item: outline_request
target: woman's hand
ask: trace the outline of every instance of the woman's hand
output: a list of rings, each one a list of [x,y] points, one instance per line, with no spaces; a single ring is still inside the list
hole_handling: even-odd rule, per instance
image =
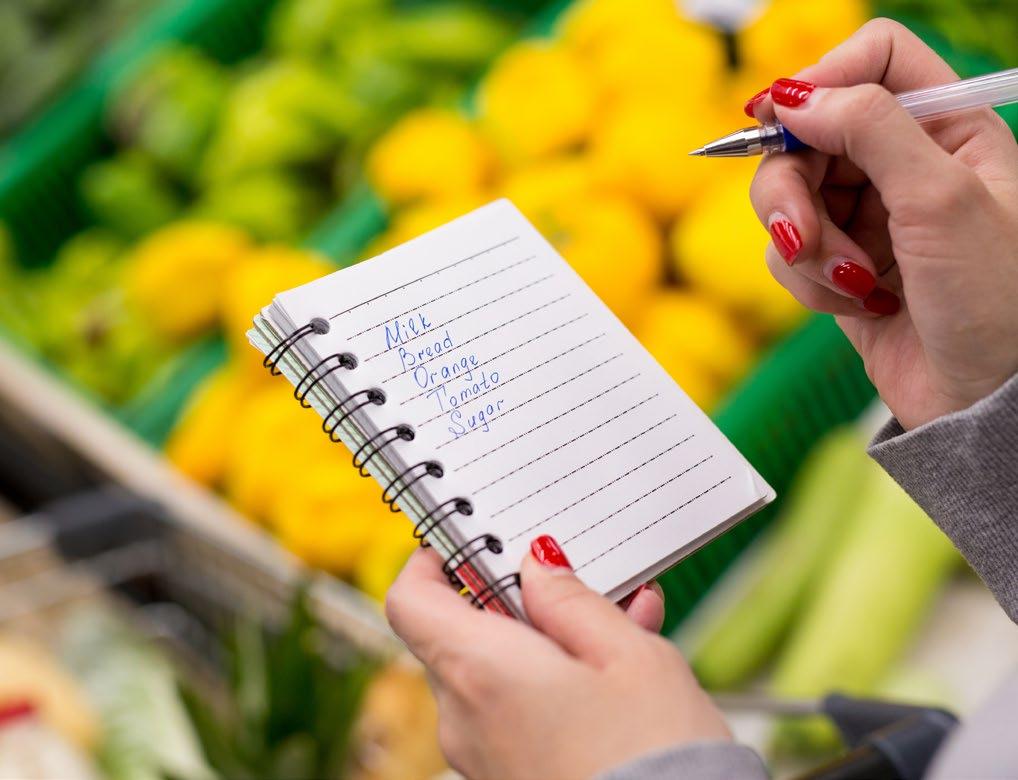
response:
[[[946,63],[902,25],[877,19],[793,80],[783,79],[747,103],[747,112],[764,121],[775,115],[789,130],[817,151],[766,157],[760,166],[750,194],[755,210],[774,238],[766,259],[774,276],[807,307],[833,313],[860,355],[881,396],[906,430],[968,406],[994,392],[1018,370],[1018,147],[1007,125],[989,108],[919,126],[892,97],[892,93],[947,83],[957,78]]]
[[[635,622],[626,612],[589,589],[573,573],[551,537],[540,537],[533,548],[547,564],[528,555],[521,566],[521,585],[525,609],[534,626],[476,609],[450,588],[433,550],[417,550],[389,592],[385,608],[392,627],[427,668],[439,707],[439,741],[451,767],[473,779],[587,778],[649,752],[686,741],[731,739],[726,725],[676,649],[664,639]],[[631,602],[627,610],[660,617],[660,595],[645,588]]]

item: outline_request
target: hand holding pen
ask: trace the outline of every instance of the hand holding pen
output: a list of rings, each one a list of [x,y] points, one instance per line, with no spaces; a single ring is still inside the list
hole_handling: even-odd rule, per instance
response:
[[[987,107],[920,125],[892,94],[958,81],[948,65],[905,27],[878,19],[794,79],[781,79],[751,106],[754,117],[766,124],[775,119],[811,149],[794,154],[768,154],[763,159],[750,191],[754,208],[773,238],[766,257],[771,272],[804,306],[838,315],[839,324],[861,355],[879,393],[906,429],[968,406],[992,393],[1018,371],[1018,147],[1008,126]]]
[[[918,122],[931,122],[971,110],[988,106],[992,107],[1018,103],[1018,68],[897,94],[894,98]],[[719,157],[744,157],[776,152],[795,152],[809,147],[778,122],[774,121],[736,131],[690,152],[690,156]],[[793,106],[811,91],[814,85],[791,79],[780,79],[776,93],[770,88],[761,91],[748,100],[744,109],[750,118],[755,118],[754,109],[770,94],[774,100],[783,104]]]

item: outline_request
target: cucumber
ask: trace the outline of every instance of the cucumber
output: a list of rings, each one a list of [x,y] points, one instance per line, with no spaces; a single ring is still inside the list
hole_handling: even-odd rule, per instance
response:
[[[842,546],[780,654],[771,683],[774,694],[785,697],[818,697],[832,691],[861,695],[872,694],[916,633],[937,593],[960,559],[950,542],[915,503],[875,464],[869,465],[852,523]],[[806,721],[781,725],[774,746],[794,748],[795,752],[817,752],[829,747],[830,732]]]
[[[757,555],[733,595],[731,606],[709,623],[691,659],[692,666],[701,683],[709,689],[719,690],[738,686],[756,673],[778,648],[818,577],[826,567],[844,532],[846,521],[858,496],[858,484],[867,468],[868,460],[861,437],[855,430],[845,427],[831,432],[814,448],[801,468],[776,523],[757,544]]]

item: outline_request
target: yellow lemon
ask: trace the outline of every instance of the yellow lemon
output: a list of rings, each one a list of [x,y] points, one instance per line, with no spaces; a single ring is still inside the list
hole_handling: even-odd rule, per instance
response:
[[[276,503],[272,517],[272,529],[284,545],[312,566],[328,570],[345,577],[350,576],[356,563],[378,533],[379,524],[389,521],[387,508],[379,501],[380,489],[374,481],[360,477],[357,471],[346,464],[346,468],[326,463],[310,462],[305,464],[300,474]]]
[[[155,232],[141,242],[129,255],[125,269],[124,284],[127,298],[158,333],[170,338],[180,340],[194,337],[213,328],[218,323],[224,281],[228,272],[240,262],[250,248],[246,234],[236,229],[211,222],[188,221],[176,223]]]
[[[556,27],[557,33],[567,45],[585,53],[631,29],[644,29],[673,22],[679,16],[675,0],[580,0],[571,4],[568,9],[561,17]]]
[[[368,176],[377,193],[391,205],[474,191],[487,185],[494,171],[495,155],[471,121],[452,111],[436,108],[424,108],[413,112],[397,122],[376,144],[370,153],[367,162]]]
[[[678,275],[697,289],[747,318],[754,328],[767,335],[784,332],[802,319],[806,312],[791,295],[773,279],[765,263],[764,254],[769,238],[753,211],[748,195],[749,177],[743,174],[723,181],[706,191],[674,227],[671,238],[671,260]]]
[[[757,89],[762,88],[778,77],[790,76],[802,68],[816,62],[825,54],[848,37],[865,22],[868,16],[869,4],[860,0],[829,0],[823,3],[812,0],[773,0],[765,6],[761,15],[738,35],[739,45],[747,70],[760,75],[764,80]]]
[[[314,420],[310,411],[301,409],[290,393],[286,392],[286,383],[280,378],[253,391],[247,403],[235,414],[232,433],[228,438],[227,454],[223,480],[226,493],[233,503],[251,518],[263,522],[267,519],[274,501],[291,487],[288,482],[291,472],[297,472],[306,465],[303,454],[289,447],[297,432],[309,427],[314,431]],[[280,457],[280,446],[284,441],[287,445],[286,457]]]
[[[635,333],[642,342],[671,350],[680,355],[693,361],[707,371],[721,387],[727,387],[747,373],[755,356],[752,341],[736,324],[729,313],[708,298],[690,291],[668,290],[655,293],[647,302]]]
[[[368,595],[382,602],[388,589],[417,545],[412,535],[412,527],[404,515],[394,515],[386,511],[390,519],[380,520],[374,536],[354,565],[353,574],[353,582]]]
[[[674,13],[672,18],[657,24],[640,27],[624,27],[605,39],[585,57],[606,100],[614,100],[642,92],[673,100],[684,109],[687,121],[692,121],[715,100],[718,87],[725,79],[726,57],[722,35],[719,31],[699,24],[681,21]]]
[[[662,275],[662,242],[657,227],[651,218],[634,203],[621,196],[600,194],[580,200],[567,200],[559,203],[551,212],[547,223],[539,226],[569,263],[613,312],[626,323],[635,322],[644,300]]]
[[[597,179],[605,185],[626,193],[648,207],[656,215],[663,218],[673,217],[700,195],[707,183],[719,175],[717,164],[687,155],[689,151],[699,146],[707,139],[720,135],[723,124],[711,111],[700,112],[692,122],[690,112],[681,105],[666,97],[641,94],[622,101],[610,111],[592,139],[592,162]]]
[[[514,162],[551,154],[577,146],[588,137],[596,118],[597,98],[595,85],[581,62],[568,50],[546,42],[523,42],[511,48],[495,63],[481,85],[478,97],[479,115],[482,127],[505,157]]]
[[[722,395],[723,389],[722,385],[709,369],[697,360],[694,356],[687,354],[675,340],[674,335],[662,330],[644,332],[640,337],[641,343],[698,407],[707,412],[713,411]]]
[[[218,371],[203,382],[192,396],[165,445],[166,456],[181,472],[208,486],[216,486],[222,479],[226,466],[229,443],[242,408],[251,390],[250,382],[245,380],[243,372],[233,366]]]
[[[270,303],[277,293],[302,285],[335,270],[335,266],[325,258],[312,252],[279,245],[269,245],[250,252],[226,275],[221,305],[223,329],[234,358],[251,377],[268,377],[269,373],[262,365],[263,355],[247,342],[246,331],[251,328],[254,316]]]
[[[563,202],[576,201],[588,196],[593,188],[593,175],[588,161],[582,156],[573,155],[564,157],[556,157],[534,162],[509,174],[498,188],[499,193],[510,200],[532,221],[540,225],[547,223],[554,209]]]

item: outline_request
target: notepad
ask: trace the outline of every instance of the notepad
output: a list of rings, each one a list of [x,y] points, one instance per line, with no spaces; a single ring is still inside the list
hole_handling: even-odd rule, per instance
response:
[[[525,619],[519,588],[518,565],[535,537],[549,533],[559,542],[580,578],[611,599],[621,598],[773,499],[771,488],[520,212],[508,200],[499,200],[381,255],[280,294],[257,316],[248,337],[266,356],[266,365],[289,378],[296,400],[318,412],[324,432],[351,449],[353,466],[377,480],[389,507],[408,516],[408,529],[442,556],[451,583],[466,590],[476,605]],[[619,257],[618,274],[626,274],[625,257]]]

